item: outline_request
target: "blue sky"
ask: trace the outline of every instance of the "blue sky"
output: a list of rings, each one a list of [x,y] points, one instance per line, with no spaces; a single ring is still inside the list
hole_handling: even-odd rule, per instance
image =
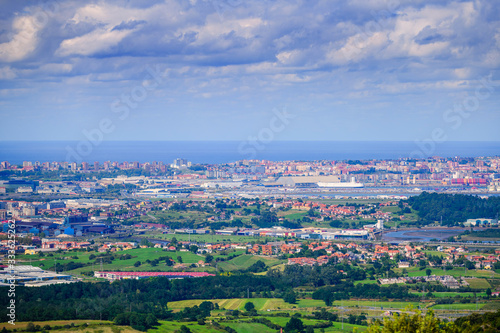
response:
[[[41,7],[39,1],[0,1],[0,140],[81,140],[94,134],[105,140],[245,140],[249,137],[272,133],[273,140],[471,140],[500,141],[500,4],[495,0],[454,1],[438,0],[320,0],[288,1],[271,0],[69,1],[58,0]],[[285,122],[276,121],[277,111],[290,116]]]

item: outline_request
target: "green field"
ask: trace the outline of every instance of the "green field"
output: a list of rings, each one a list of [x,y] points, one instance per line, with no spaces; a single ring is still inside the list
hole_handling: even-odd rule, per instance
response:
[[[173,271],[172,266],[167,266],[164,261],[155,266],[146,263],[146,260],[152,260],[167,256],[172,258],[177,264],[179,255],[183,263],[189,265],[200,261],[205,261],[205,256],[186,251],[166,251],[156,248],[139,248],[129,250],[113,252],[116,255],[130,254],[133,258],[124,260],[115,259],[110,263],[102,263],[102,270],[109,271],[117,270],[126,271]],[[84,267],[64,272],[72,274],[80,274],[86,271],[101,270],[101,265],[98,257],[90,261],[88,257],[92,254],[97,256],[100,253],[92,252],[77,252],[53,253],[53,257],[33,255],[22,255],[18,257],[18,262],[48,269],[52,269],[56,262],[63,265],[70,262],[81,263],[95,263]],[[214,259],[221,258],[225,258],[229,255],[239,255],[228,261],[221,261],[217,263],[218,268],[224,271],[230,271],[246,269],[259,260],[263,261],[269,267],[281,264],[285,261],[274,258],[251,255],[245,255],[243,250],[229,250],[227,255],[222,255],[218,253],[213,254]],[[207,266],[198,268],[189,268],[189,270],[214,272],[216,268]],[[138,268],[133,265],[138,261],[142,262]],[[77,256],[79,259],[72,259],[71,256]]]
[[[289,220],[296,220],[301,219],[305,216],[306,216],[308,212],[307,211],[295,210],[290,210],[288,211],[282,211],[277,214],[279,217],[283,217]]]
[[[346,323],[343,324],[338,322],[333,322],[333,326],[331,327],[325,328],[325,332],[327,333],[342,332],[363,332],[367,330],[367,326],[354,325]]]
[[[167,266],[162,262],[156,266],[145,263],[146,260],[153,260],[163,256],[169,256],[177,263],[179,255],[183,262],[189,264],[196,263],[200,260],[204,261],[205,257],[201,255],[194,254],[190,252],[180,251],[165,251],[155,248],[140,248],[128,250],[113,252],[118,255],[129,254],[133,257],[130,259],[122,260],[116,259],[110,264],[103,263],[102,270],[112,271],[118,269],[124,271],[171,271],[172,267]],[[67,273],[78,274],[84,271],[100,270],[101,268],[99,257],[93,260],[89,260],[90,254],[99,255],[95,252],[67,252],[65,253],[53,253],[53,257],[33,255],[23,255],[18,257],[18,262],[48,269],[52,269],[56,262],[60,264],[65,264],[70,262],[81,263],[90,263],[94,262],[94,266],[91,265],[66,272]],[[143,264],[138,267],[134,267],[134,263],[139,261]],[[79,259],[71,259],[75,254]]]
[[[382,207],[381,210],[383,212],[391,212],[389,213],[401,212],[401,209],[397,206],[385,206],[387,207]]]
[[[467,277],[490,278],[500,278],[500,274],[494,272],[489,270],[466,270],[463,268],[454,268],[450,270],[444,270],[440,268],[430,268],[432,273],[430,274],[439,276],[446,275],[450,275],[456,278],[461,277]],[[420,270],[416,267],[411,267],[406,269],[409,277],[416,276],[426,276],[426,269]],[[398,269],[394,269],[395,272],[401,273],[402,269],[396,268]]]
[[[150,238],[161,240],[170,240],[175,237],[179,241],[189,241],[189,240],[202,243],[248,243],[254,241],[265,241],[266,239],[269,241],[275,241],[283,238],[273,238],[267,237],[267,238],[255,236],[224,235],[196,234],[188,235],[190,234],[163,234],[156,232],[154,233],[149,233],[144,235],[140,235],[139,237]]]
[[[239,333],[274,333],[277,331],[262,324],[257,323],[239,322],[230,322],[228,323],[223,323],[224,326],[228,326],[234,329]],[[220,330],[222,331],[220,332],[226,332],[224,331]]]
[[[218,263],[218,267],[226,271],[232,271],[245,269],[249,267],[253,264],[260,260],[264,262],[269,267],[283,263],[285,261],[274,258],[252,255],[242,255],[231,260]]]
[[[94,333],[140,333],[140,332],[128,326],[118,326],[109,321],[89,320],[64,320],[59,321],[55,321],[31,322],[35,325],[39,325],[42,329],[45,325],[49,325],[53,330],[55,326],[60,326],[64,328],[57,329],[56,332],[61,333],[73,333],[77,332]],[[15,322],[15,327],[8,323],[0,323],[0,329],[5,328],[11,330],[14,328],[18,331],[25,330],[29,322]],[[75,327],[64,327],[63,326],[75,324]],[[86,323],[89,326],[79,326]]]
[[[493,301],[495,302],[490,302],[485,305],[482,309],[483,310],[500,310],[500,301]]]
[[[477,305],[474,303],[461,304],[457,304],[453,303],[455,304],[441,304],[433,305],[432,307],[433,309],[452,310],[477,310],[475,309],[479,310],[486,304],[484,303],[477,303]]]
[[[267,309],[266,303],[269,299],[253,298],[251,299],[214,299],[208,301],[218,304],[220,309],[229,310],[243,310],[246,303],[250,301],[255,305],[256,310],[261,311]],[[196,305],[199,305],[206,300],[183,300],[185,301],[168,302],[168,308],[174,310],[178,309],[182,309],[186,307],[192,307]]]
[[[148,330],[149,333],[162,333],[173,332],[180,329],[183,324],[195,333],[205,333],[226,332],[222,329],[217,329],[210,325],[200,325],[195,322],[182,322],[160,321],[161,326],[155,329]],[[220,326],[228,326],[234,329],[239,333],[273,333],[277,331],[262,324],[256,323],[250,323],[244,318],[226,322],[221,322]],[[333,326],[323,329],[327,332],[353,332],[354,328],[358,332],[362,332],[366,330],[366,326],[353,325],[346,323],[333,322]],[[284,327],[290,319],[289,317],[264,317],[274,323]],[[325,321],[311,319],[300,318],[305,325],[311,325]],[[319,329],[315,329],[315,332],[319,332]]]
[[[273,311],[287,309],[291,309],[320,307],[324,307],[325,303],[321,300],[303,299],[298,300],[296,304],[290,304],[283,301],[283,299],[277,298],[252,298],[246,299],[219,299],[207,300],[218,304],[220,309],[231,310],[244,310],[244,306],[247,302],[251,302],[254,304],[257,311]],[[201,304],[204,300],[183,300],[185,301],[168,302],[168,308],[174,310],[179,310],[188,307],[192,307]]]
[[[378,282],[378,281],[376,278],[375,280],[365,279],[366,280],[362,280],[356,281],[354,283],[355,285],[360,284],[377,284]]]
[[[473,292],[433,292],[434,297],[439,298],[453,298],[457,296],[466,297],[471,297],[475,296]],[[413,292],[413,294],[416,294],[420,296],[426,296],[424,295],[428,293],[420,292]],[[486,295],[487,294],[484,292],[475,294],[479,297],[487,296]]]
[[[383,308],[384,309],[404,309],[408,306],[411,305],[416,308],[422,303],[417,302],[413,302],[391,301],[371,301],[359,300],[361,301],[353,300],[336,301],[333,304],[334,307],[357,307],[355,306],[363,307],[367,307],[379,309]]]
[[[265,317],[268,319],[272,322],[283,327],[287,324],[290,319],[289,317]],[[320,323],[324,323],[327,321],[323,320],[309,319],[304,318],[300,318],[304,325],[314,325]]]
[[[76,326],[84,324],[93,325],[98,325],[102,324],[106,325],[110,325],[113,323],[110,321],[88,320],[61,320],[57,321],[53,321],[31,322],[35,325],[39,325],[42,327],[46,325],[50,325],[52,327],[57,326],[61,326],[75,324]],[[25,329],[29,322],[15,322],[15,329],[20,330]],[[0,323],[0,329],[4,328],[11,329],[13,328],[11,324],[7,323]]]
[[[183,325],[189,328],[192,332],[197,333],[216,333],[225,332],[222,330],[216,329],[208,325],[200,325],[196,322],[185,322],[163,321],[158,321],[161,325],[154,329],[149,329],[148,332],[151,333],[155,332],[160,333],[171,333],[175,331],[180,329]]]
[[[219,299],[207,300],[218,304],[220,309],[229,310],[244,310],[244,306],[247,302],[251,302],[254,304],[257,311],[268,311],[291,310],[311,309],[321,307],[325,307],[325,303],[321,300],[305,299],[299,299],[296,304],[290,304],[285,302],[280,298],[256,298],[242,299]],[[379,310],[382,308],[385,309],[404,309],[410,305],[416,308],[424,304],[417,302],[383,301],[348,300],[342,301],[335,301],[332,306],[335,308],[344,307],[355,308],[359,307],[362,309],[367,307]],[[192,307],[201,304],[204,300],[197,299],[199,300],[188,300],[172,302],[168,302],[168,308],[174,310],[179,310],[188,307]]]
[[[476,278],[472,278],[470,279],[466,279],[466,280],[469,284],[471,288],[484,289],[491,288],[491,286],[488,282],[487,280],[483,279]]]

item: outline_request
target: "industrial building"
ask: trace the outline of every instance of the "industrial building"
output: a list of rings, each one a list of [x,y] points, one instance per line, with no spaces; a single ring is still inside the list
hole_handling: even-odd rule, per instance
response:
[[[353,229],[349,230],[343,230],[332,232],[327,232],[322,234],[322,238],[328,240],[340,239],[351,240],[358,239],[365,240],[369,238],[370,236],[369,232],[367,230],[357,229]]]
[[[200,277],[215,276],[214,274],[210,274],[205,272],[112,272],[96,271],[94,274],[95,277],[100,278],[105,278],[109,280],[136,279],[140,279],[154,277],[166,277],[170,279],[195,278]]]
[[[480,218],[476,219],[468,219],[464,224],[465,227],[476,226],[493,226],[498,225],[498,220],[496,219],[483,218]]]
[[[31,287],[48,285],[52,284],[69,283],[77,282],[76,280],[72,280],[72,275],[60,274],[53,272],[41,270],[41,268],[28,265],[17,265],[12,267],[6,267],[0,270],[0,286],[11,285],[12,283],[19,286],[24,286]]]
[[[281,177],[275,182],[287,187],[318,187],[318,183],[340,183],[340,176],[293,176],[289,177]]]

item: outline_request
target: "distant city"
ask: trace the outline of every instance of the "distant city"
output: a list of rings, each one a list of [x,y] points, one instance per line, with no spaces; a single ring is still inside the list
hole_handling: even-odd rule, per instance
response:
[[[396,191],[401,187],[416,189],[434,187],[446,190],[491,193],[500,192],[500,157],[464,158],[447,158],[435,157],[424,160],[401,159],[397,160],[341,161],[287,161],[243,160],[237,162],[217,165],[211,164],[193,164],[186,159],[178,158],[169,164],[155,161],[143,163],[135,162],[103,162],[83,163],[26,161],[21,165],[10,164],[7,160],[0,163],[0,171],[10,171],[10,176],[24,176],[34,172],[62,172],[59,183],[41,181],[36,184],[31,180],[12,179],[1,181],[0,193],[6,193],[9,189],[18,193],[36,193],[40,194],[63,193],[98,193],[110,184],[131,184],[140,185],[140,190],[135,191],[133,195],[140,196],[157,197],[172,196],[174,192],[183,189],[240,189],[244,191],[254,192],[260,188],[270,190],[276,189],[326,191],[342,190],[377,189],[387,187],[387,191]],[[70,184],[63,181],[71,175],[81,174],[80,182],[76,182],[72,178]],[[85,179],[86,174],[92,174],[92,179]],[[115,172],[122,172],[119,176],[111,177]],[[207,195],[198,193],[185,196]]]

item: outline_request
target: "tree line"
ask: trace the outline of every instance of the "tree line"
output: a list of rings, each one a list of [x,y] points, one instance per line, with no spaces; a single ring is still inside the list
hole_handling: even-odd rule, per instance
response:
[[[415,210],[417,210],[419,219],[417,223],[423,225],[431,224],[442,220],[442,224],[448,226],[459,225],[468,219],[487,218],[496,218],[500,208],[500,197],[491,197],[484,199],[473,195],[451,194],[446,194],[422,192],[419,196],[414,196],[407,199],[408,204]]]

